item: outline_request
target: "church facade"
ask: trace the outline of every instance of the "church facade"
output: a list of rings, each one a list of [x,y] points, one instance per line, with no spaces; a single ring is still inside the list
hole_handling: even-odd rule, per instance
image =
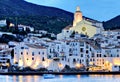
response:
[[[62,33],[58,34],[57,37],[58,39],[62,38],[66,38],[69,36],[67,35],[71,35],[69,34],[73,32],[77,32],[77,33],[86,35],[90,37],[92,37],[96,34],[101,34],[104,30],[102,22],[95,20],[82,16],[82,12],[80,11],[80,7],[77,7],[76,10],[75,14],[74,12],[74,16],[73,25],[72,26],[68,26],[62,30]]]

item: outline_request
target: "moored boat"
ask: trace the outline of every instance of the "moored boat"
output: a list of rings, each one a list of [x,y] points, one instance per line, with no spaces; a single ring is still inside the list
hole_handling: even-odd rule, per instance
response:
[[[43,75],[44,79],[51,79],[55,78],[55,75],[51,74],[45,74]]]

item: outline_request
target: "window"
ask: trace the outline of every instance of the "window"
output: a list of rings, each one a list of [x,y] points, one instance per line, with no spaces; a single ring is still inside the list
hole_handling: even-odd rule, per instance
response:
[[[119,54],[116,56],[119,57]]]
[[[76,44],[77,46],[77,43]]]
[[[28,51],[26,54],[28,55]]]
[[[83,52],[84,51],[83,48],[80,48],[80,52]]]
[[[81,60],[80,58],[80,62],[81,64]]]
[[[21,49],[24,49],[24,47],[21,47]]]
[[[34,58],[31,59],[34,60]]]
[[[92,61],[92,59],[89,60]]]
[[[66,44],[69,45],[68,41]]]
[[[111,56],[112,58],[112,53]]]
[[[34,52],[32,52],[32,56],[34,56]]]
[[[114,67],[117,68],[116,64]]]
[[[23,52],[21,52],[21,55],[23,55]]]
[[[69,58],[68,61],[69,63]]]
[[[93,51],[91,49],[90,47],[90,51]]]
[[[84,62],[84,60],[81,61]]]
[[[107,57],[105,54],[104,57]]]
[[[77,60],[73,59],[73,63],[77,62],[75,61]]]
[[[116,51],[119,52],[119,50]]]
[[[87,49],[86,51],[87,55],[89,52]]]
[[[81,57],[83,57],[83,54],[81,54]]]
[[[97,53],[97,57],[100,57],[99,53],[98,55]]]
[[[44,55],[44,52],[41,53]]]
[[[45,61],[44,57],[43,56],[42,61]]]
[[[59,51],[59,46],[57,48]]]
[[[92,57],[95,57],[94,54],[95,53],[92,53]]]
[[[52,53],[52,50],[50,48],[50,53]]]
[[[84,42],[82,42],[81,41],[80,46],[84,46]]]
[[[88,44],[87,46],[86,44],[86,48],[89,48]]]
[[[51,58],[51,55],[49,55],[48,58]]]
[[[69,32],[68,30],[67,33]]]
[[[38,54],[40,55],[40,51]]]

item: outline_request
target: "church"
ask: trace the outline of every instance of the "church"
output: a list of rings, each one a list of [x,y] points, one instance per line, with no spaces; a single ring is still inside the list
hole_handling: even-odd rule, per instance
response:
[[[76,13],[75,11],[74,16],[73,25],[70,25],[66,27],[61,31],[63,32],[57,35],[57,39],[60,39],[69,38],[70,36],[73,32],[77,32],[77,33],[86,35],[90,38],[94,36],[96,34],[101,34],[104,30],[102,22],[92,19],[88,18],[83,16],[81,10],[80,12],[80,7],[77,7],[76,9]]]

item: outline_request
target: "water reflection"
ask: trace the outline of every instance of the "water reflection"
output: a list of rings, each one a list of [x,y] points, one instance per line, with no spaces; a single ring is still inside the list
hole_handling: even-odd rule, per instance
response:
[[[16,76],[13,76],[13,82],[16,82],[17,78],[16,80]]]
[[[6,82],[9,82],[9,76],[6,76]]]
[[[2,76],[1,74],[0,78],[0,82],[120,82],[120,75],[55,75],[57,76],[53,79],[45,79],[41,76],[35,75],[21,76],[22,75],[18,76]]]
[[[77,78],[80,79],[80,75],[77,75]]]
[[[39,82],[39,78],[42,78],[39,76],[35,76],[37,75],[33,76],[34,80],[34,82]]]

